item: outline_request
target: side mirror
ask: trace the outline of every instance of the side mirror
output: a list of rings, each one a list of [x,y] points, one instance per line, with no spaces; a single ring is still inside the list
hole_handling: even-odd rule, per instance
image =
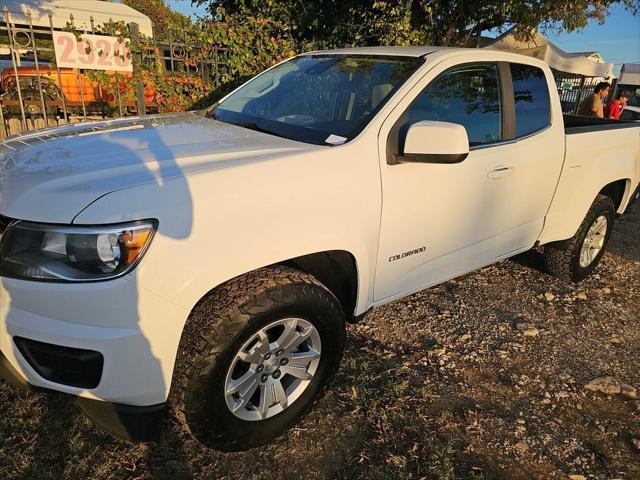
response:
[[[427,163],[450,164],[462,162],[469,155],[469,143],[466,130],[462,125],[445,122],[433,121],[420,121],[410,126],[405,136],[403,154],[393,156],[396,163],[405,163],[410,162]]]

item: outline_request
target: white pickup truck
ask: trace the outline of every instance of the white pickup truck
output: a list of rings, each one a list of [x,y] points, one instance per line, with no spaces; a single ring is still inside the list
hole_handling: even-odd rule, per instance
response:
[[[622,214],[636,193],[640,176],[640,125],[562,115],[551,69],[538,60],[506,52],[426,47],[348,49],[301,54],[260,74],[204,112],[122,119],[42,130],[6,139],[0,147],[0,344],[3,375],[18,384],[77,395],[82,409],[99,424],[120,436],[141,441],[155,436],[168,404],[202,444],[228,451],[264,444],[294,424],[315,401],[339,367],[345,341],[345,322],[354,321],[370,309],[543,244],[549,273],[577,282],[591,273],[601,259],[617,213]]]

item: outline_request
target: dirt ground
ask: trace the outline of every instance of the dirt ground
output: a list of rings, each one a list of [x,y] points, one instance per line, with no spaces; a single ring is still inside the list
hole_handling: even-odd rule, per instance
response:
[[[166,425],[161,442],[136,446],[116,439],[94,428],[65,396],[25,393],[0,382],[0,479],[188,479],[284,479],[333,478],[356,479],[491,479],[549,479],[580,475],[590,479],[640,479],[640,401],[620,394],[607,395],[586,390],[584,384],[606,374],[640,389],[640,203],[617,222],[609,250],[595,275],[577,286],[564,283],[541,272],[540,253],[533,251],[372,311],[361,323],[350,327],[345,361],[331,389],[298,427],[269,446],[242,453],[227,454],[208,451],[191,439],[172,419]]]

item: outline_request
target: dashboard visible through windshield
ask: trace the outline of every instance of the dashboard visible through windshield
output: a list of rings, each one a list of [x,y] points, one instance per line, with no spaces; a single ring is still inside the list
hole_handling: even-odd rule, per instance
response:
[[[342,144],[357,136],[392,95],[416,70],[424,62],[423,58],[396,56],[310,54],[296,57],[258,75],[208,111],[209,116],[224,122],[303,142],[328,145]]]

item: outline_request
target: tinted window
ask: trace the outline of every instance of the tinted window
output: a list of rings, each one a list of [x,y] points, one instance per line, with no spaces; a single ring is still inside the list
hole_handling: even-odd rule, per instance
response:
[[[500,95],[497,66],[493,65],[482,65],[474,64],[454,68],[444,73],[437,78],[425,88],[409,108],[408,112],[409,120],[407,126],[422,120],[434,120],[455,123],[464,126],[468,134],[470,146],[496,142],[501,140],[501,114]]]
[[[550,105],[549,88],[543,71],[536,67],[518,64],[510,64],[512,74],[515,105],[516,127],[516,137],[524,136],[545,128],[550,124]]]

